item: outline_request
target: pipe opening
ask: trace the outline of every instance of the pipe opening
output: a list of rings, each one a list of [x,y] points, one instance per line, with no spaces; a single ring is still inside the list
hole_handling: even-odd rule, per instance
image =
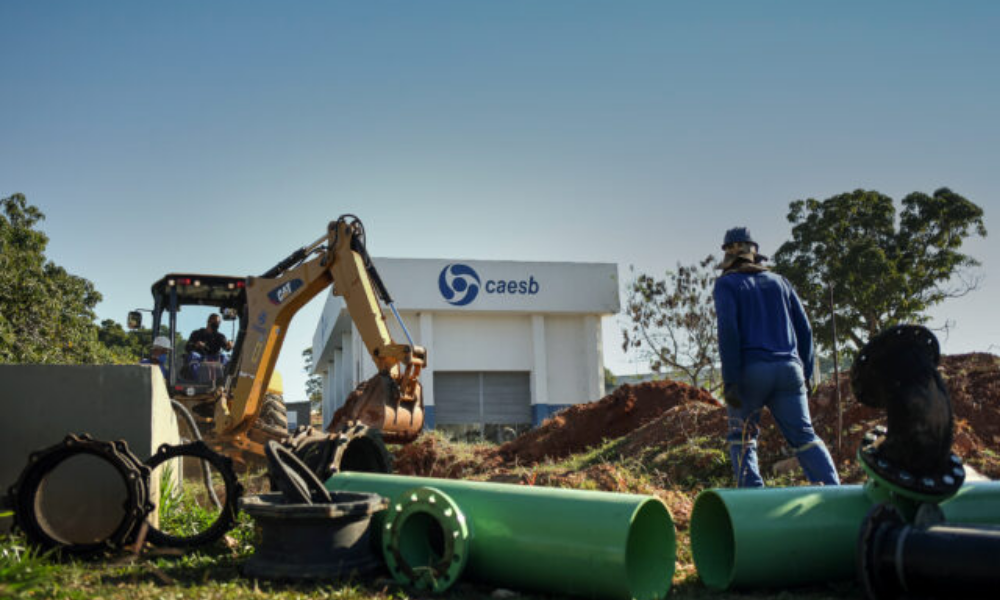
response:
[[[109,461],[99,455],[77,454],[64,459],[47,474],[43,478],[34,499],[34,509],[38,524],[47,535],[62,544],[94,544],[110,538],[128,517],[128,491],[122,476]],[[86,493],[80,493],[81,481],[86,481],[89,486]]]
[[[415,571],[437,566],[444,557],[445,551],[445,532],[443,527],[434,515],[426,511],[418,510],[404,516],[398,530],[399,561]]]
[[[651,499],[642,503],[633,513],[628,534],[625,561],[631,599],[637,600],[654,600],[664,598],[669,591],[674,571],[676,559],[676,549],[675,530],[670,513],[661,501]]]
[[[707,491],[698,496],[691,514],[690,533],[693,557],[699,575],[705,585],[713,590],[723,590],[728,588],[732,580],[735,561],[735,544],[733,526],[728,509],[719,495],[711,491]]]

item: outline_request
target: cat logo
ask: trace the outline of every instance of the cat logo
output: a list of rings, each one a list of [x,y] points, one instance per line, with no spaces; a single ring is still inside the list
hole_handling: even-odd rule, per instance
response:
[[[303,286],[303,280],[296,278],[280,285],[267,294],[270,302],[275,305],[279,305],[286,299],[296,291]]]

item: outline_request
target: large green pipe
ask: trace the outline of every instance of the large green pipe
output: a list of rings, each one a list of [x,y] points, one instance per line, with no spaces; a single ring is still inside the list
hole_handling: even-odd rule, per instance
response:
[[[702,492],[696,500],[691,516],[690,531],[694,561],[700,577],[707,587],[718,590],[733,588],[778,587],[851,579],[855,574],[857,539],[861,525],[872,503],[862,485],[752,489],[713,489]],[[954,497],[940,505],[948,522],[1000,524],[1000,481],[966,484]]]
[[[650,496],[354,472],[334,474],[325,485],[331,491],[363,491],[394,499],[418,486],[434,487],[448,495],[466,516],[469,532],[468,561],[465,572],[470,579],[503,587],[605,600],[654,600],[664,598],[670,589],[676,557],[675,533],[671,516],[662,501]]]

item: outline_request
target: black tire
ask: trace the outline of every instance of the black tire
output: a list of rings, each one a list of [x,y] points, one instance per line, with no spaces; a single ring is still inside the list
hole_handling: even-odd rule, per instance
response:
[[[282,395],[267,393],[264,397],[258,420],[264,425],[276,428],[281,428],[287,432],[287,409],[283,401]]]

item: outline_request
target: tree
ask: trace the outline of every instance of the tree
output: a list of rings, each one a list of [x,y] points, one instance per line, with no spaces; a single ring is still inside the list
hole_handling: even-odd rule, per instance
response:
[[[305,363],[305,371],[307,375],[306,386],[306,393],[312,411],[320,411],[322,402],[322,378],[318,375],[313,374],[313,353],[312,348],[306,348],[302,353]]]
[[[48,237],[36,228],[45,216],[38,208],[28,204],[23,194],[15,194],[0,201],[0,351],[0,363],[108,363],[127,362],[129,358],[114,350],[106,348],[98,339],[94,308],[102,297],[89,280],[71,274],[45,258]]]
[[[963,242],[971,235],[986,236],[982,208],[945,187],[929,195],[916,191],[902,199],[902,210],[898,217],[893,199],[875,191],[858,190],[834,196],[822,201],[813,199],[792,201],[787,217],[792,226],[792,239],[781,246],[775,255],[776,270],[786,276],[796,288],[813,321],[816,340],[828,349],[832,347],[830,291],[832,285],[839,343],[851,344],[857,350],[872,336],[892,325],[908,322],[926,323],[928,309],[946,299],[963,295],[977,289],[980,279],[972,270],[980,264],[976,259],[960,252]]]
[[[149,356],[153,339],[152,329],[143,327],[133,330],[127,330],[119,323],[110,318],[101,321],[98,333],[98,339],[104,346],[128,359],[128,362],[137,362],[143,358]],[[179,332],[175,332],[174,341],[174,346],[178,353],[184,349],[185,337]],[[161,324],[159,328],[159,336],[169,337],[169,329],[167,325]]]
[[[636,352],[649,362],[651,370],[657,373],[672,371],[680,374],[696,387],[715,382],[718,359],[718,347],[713,292],[716,275],[714,271],[714,257],[710,255],[698,263],[686,266],[678,264],[676,271],[668,271],[662,280],[640,273],[629,283],[625,311],[628,322],[623,329],[623,350]]]
[[[120,324],[112,319],[102,320],[98,332],[98,340],[106,347],[128,357],[131,362],[137,362],[148,353],[147,343],[151,340],[150,334],[151,330],[144,328],[132,331],[126,329]]]

